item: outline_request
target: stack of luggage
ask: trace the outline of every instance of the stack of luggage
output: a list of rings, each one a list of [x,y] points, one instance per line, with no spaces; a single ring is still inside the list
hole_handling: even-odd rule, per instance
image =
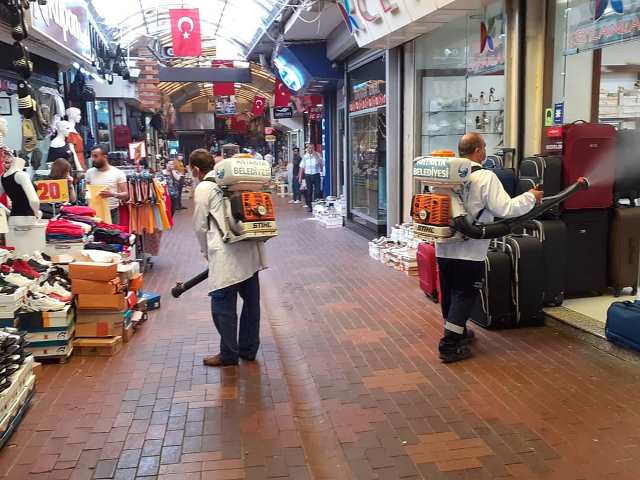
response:
[[[638,202],[640,195],[640,131],[616,131],[611,125],[577,122],[563,127],[563,150],[551,156],[539,156],[523,159],[518,168],[506,168],[499,158],[489,156],[483,167],[495,171],[509,195],[517,195],[537,186],[544,190],[546,197],[555,195],[581,177],[588,177],[590,188],[571,197],[558,208],[548,212],[542,217],[525,225],[521,233],[493,242],[486,260],[485,277],[472,320],[485,328],[508,328],[543,324],[542,309],[546,306],[561,306],[566,295],[574,297],[604,294],[610,287],[618,297],[624,288],[631,288],[636,295],[640,266],[640,210]],[[421,287],[430,298],[437,302],[439,292],[434,248],[425,244],[418,249],[418,264]],[[640,349],[640,302],[620,304],[611,307],[607,335],[613,340],[619,328],[611,316],[624,316],[623,325],[633,324],[627,317],[634,317],[636,348]],[[634,335],[625,331],[625,339]]]

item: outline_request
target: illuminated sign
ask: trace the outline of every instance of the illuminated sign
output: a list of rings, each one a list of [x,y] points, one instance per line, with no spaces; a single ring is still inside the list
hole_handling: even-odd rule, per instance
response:
[[[273,59],[274,64],[282,81],[291,91],[296,92],[300,91],[303,87],[305,83],[304,77],[299,68],[283,59],[282,57],[278,56]]]

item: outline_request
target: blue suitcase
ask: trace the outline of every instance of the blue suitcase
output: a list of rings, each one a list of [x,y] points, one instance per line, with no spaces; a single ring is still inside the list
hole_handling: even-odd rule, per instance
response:
[[[640,351],[640,299],[633,302],[629,301],[619,302],[614,302],[609,308],[607,314],[607,318],[605,331],[607,339],[612,342],[625,347]]]
[[[496,175],[509,195],[512,197],[516,196],[517,179],[514,170],[509,168],[505,168],[498,156],[488,156],[482,164],[483,168],[493,171]]]

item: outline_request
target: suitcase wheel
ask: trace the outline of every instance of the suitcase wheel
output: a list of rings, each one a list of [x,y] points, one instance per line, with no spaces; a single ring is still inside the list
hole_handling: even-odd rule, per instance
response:
[[[614,288],[614,297],[620,297],[622,290],[623,289],[618,288]]]
[[[636,296],[638,291],[637,287],[634,287],[632,290],[632,295],[635,296]]]

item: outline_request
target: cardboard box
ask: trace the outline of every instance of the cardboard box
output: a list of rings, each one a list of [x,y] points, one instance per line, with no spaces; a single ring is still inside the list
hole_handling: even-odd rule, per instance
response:
[[[73,342],[51,342],[51,344],[45,347],[26,347],[25,350],[32,353],[35,359],[46,359],[66,357],[70,356],[73,350]]]
[[[73,262],[69,267],[70,276],[72,280],[80,280],[103,281],[107,282],[118,276],[118,264],[112,263],[79,262],[78,262]]]
[[[19,329],[34,332],[46,331],[48,329],[66,330],[70,324],[75,320],[75,310],[68,304],[63,310],[52,312],[37,312],[19,311],[18,314],[17,324]]]
[[[72,280],[72,293],[75,295],[87,294],[92,295],[111,295],[123,292],[124,290],[124,286],[118,277],[106,282],[99,281],[76,279]]]
[[[120,312],[126,310],[127,306],[126,298],[123,293],[116,293],[118,294],[108,295],[82,294],[77,296],[77,306],[79,310],[111,310]]]
[[[133,262],[129,263],[122,263],[118,265],[118,273],[124,284],[129,280],[140,274],[140,266],[139,262]]]
[[[73,343],[75,354],[82,356],[112,356],[117,354],[122,348],[123,344],[123,340],[121,336],[110,338],[98,338],[94,339],[84,338],[78,338]]]
[[[143,288],[144,282],[144,278],[143,274],[138,274],[129,280],[129,290],[137,292],[138,291]]]
[[[44,331],[34,332],[30,332],[26,335],[26,339],[29,343],[29,346],[36,347],[46,347],[52,342],[67,342],[73,339],[75,327],[75,323],[71,323],[67,329],[51,329]]]
[[[90,313],[80,312],[78,315],[78,321],[76,324],[76,337],[83,337],[98,338],[116,336],[122,336],[124,325],[124,316],[125,312],[100,312]]]

